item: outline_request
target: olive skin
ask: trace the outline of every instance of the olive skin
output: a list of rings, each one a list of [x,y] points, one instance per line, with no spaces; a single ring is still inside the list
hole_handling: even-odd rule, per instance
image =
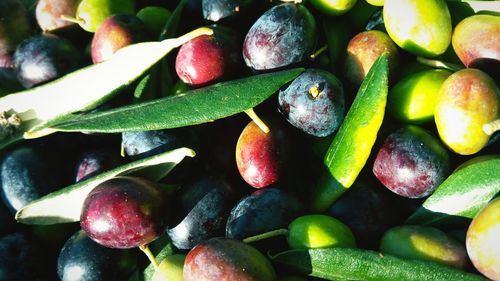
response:
[[[391,88],[388,98],[388,111],[396,118],[408,124],[421,124],[429,122],[434,119],[434,113],[439,91],[443,83],[452,74],[448,70],[440,69],[431,69],[433,70],[421,71],[410,74],[402,79]]]
[[[405,225],[389,229],[382,238],[380,248],[381,252],[405,258],[424,260],[428,260],[451,266],[458,268],[465,269],[468,264],[468,259],[466,250],[464,246],[449,235],[434,227],[418,226]]]
[[[269,281],[276,280],[276,274],[274,269],[271,264],[264,255],[254,248],[238,240],[217,237],[201,243],[194,248],[187,254],[183,270],[184,281],[229,281],[234,280],[247,281]]]
[[[67,240],[60,252],[58,259],[57,271],[61,281],[94,281],[117,280],[122,280],[128,278],[136,268],[137,257],[131,250],[115,249],[110,249],[100,245],[89,238],[84,231],[79,230]]]
[[[348,42],[344,66],[346,78],[352,86],[356,88],[359,87],[374,63],[383,52],[387,53],[390,71],[389,72],[391,77],[394,76],[394,73],[399,63],[399,51],[397,46],[385,32],[374,30],[369,30],[357,34]]]
[[[500,63],[500,39],[497,37],[500,32],[500,17],[491,15],[475,15],[466,18],[457,24],[453,33],[452,40],[452,46],[457,55],[466,67],[474,67],[474,64],[480,60],[489,59],[496,61],[497,64]]]
[[[466,240],[466,244],[467,252],[475,268],[487,277],[493,280],[500,280],[500,245],[498,242],[498,235],[500,228],[500,198],[497,198],[488,203],[474,218],[467,231]]]
[[[435,112],[435,121],[439,135],[444,144],[456,153],[463,155],[470,155],[478,152],[487,144],[490,137],[484,132],[483,127],[486,124],[500,118],[500,90],[491,77],[485,73],[477,69],[463,69],[454,73],[447,78],[440,89],[436,103]]]
[[[72,42],[61,37],[50,34],[45,34],[28,38],[21,42],[17,47],[13,57],[14,70],[19,81],[25,88],[30,88],[43,83],[49,82],[77,69],[80,65],[81,59],[81,55]]]
[[[314,18],[305,6],[287,3],[275,6],[266,12],[255,22],[246,35],[243,46],[243,55],[246,65],[255,70],[268,70],[286,66],[304,61],[312,52],[316,41],[316,24]]]
[[[292,221],[289,226],[288,242],[291,249],[308,249],[334,247],[348,247],[352,248],[356,247],[356,244],[354,236],[350,229],[343,223],[337,219],[326,215],[314,214],[316,215],[307,215],[299,217]]]
[[[96,31],[91,42],[91,54],[93,63],[98,63],[107,60],[112,57],[113,54],[122,48],[132,44],[141,42],[146,39],[146,28],[143,22],[136,16],[128,14],[115,14],[105,19]]]
[[[345,103],[343,85],[332,73],[318,69],[307,69],[290,84],[285,88],[280,90],[278,100],[279,105],[278,109],[290,124],[304,132],[317,137],[324,137],[332,134],[340,125],[344,117],[345,108],[344,103]]]
[[[383,11],[384,24],[388,33],[395,43],[403,49],[415,55],[427,57],[435,57],[444,53],[450,44],[451,41],[452,27],[451,17],[445,0],[385,0]]]
[[[39,0],[36,5],[35,13],[37,22],[39,26],[43,31],[48,32],[74,24],[72,22],[62,19],[62,16],[71,16],[75,15],[80,0]]]
[[[210,238],[224,235],[226,220],[229,215],[230,210],[236,199],[235,193],[232,187],[224,180],[219,178],[202,176],[182,186],[181,192],[173,204],[176,215],[175,221],[167,232],[173,244],[179,249],[187,250]]]
[[[300,215],[304,212],[304,207],[299,200],[287,192],[277,188],[271,187],[255,191],[251,194],[242,198],[233,208],[227,221],[226,230],[226,238],[242,239],[259,234],[281,228],[286,228],[292,220]]]
[[[260,127],[255,122],[251,121],[242,131],[237,141],[235,157],[238,170],[243,179],[251,186],[255,188],[262,188],[278,182],[285,171],[285,165],[289,156],[290,145],[286,132],[279,123],[269,122],[270,132],[266,133],[262,131]]]
[[[450,161],[447,151],[437,139],[426,130],[416,126],[411,125],[402,128],[389,135],[385,140],[378,152],[374,162],[372,171],[379,181],[386,187],[393,192],[401,196],[409,198],[421,198],[429,195],[444,181],[449,172]]]
[[[155,239],[164,232],[169,210],[159,186],[155,183],[142,178],[130,177],[121,176],[111,179],[100,184],[91,191],[87,196],[84,202],[80,219],[80,225],[90,238],[100,244],[107,247],[123,249],[136,247],[147,244]]]

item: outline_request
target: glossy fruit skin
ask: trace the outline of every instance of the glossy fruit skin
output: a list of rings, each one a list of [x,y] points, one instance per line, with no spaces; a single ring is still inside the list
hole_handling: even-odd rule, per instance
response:
[[[493,280],[500,280],[500,243],[499,245],[498,240],[500,229],[500,197],[489,202],[474,218],[467,231],[466,240],[466,244],[467,252],[475,268],[487,277]]]
[[[344,92],[342,84],[334,75],[326,71],[317,69],[307,69],[290,84],[279,92],[278,101],[280,113],[294,126],[304,132],[314,136],[321,137],[331,135],[340,125],[343,119],[345,113],[344,98]]]
[[[381,241],[380,250],[382,253],[410,259],[427,260],[463,269],[468,265],[468,259],[465,247],[459,242],[449,235],[438,229],[433,227],[405,225],[392,228],[385,233]]]
[[[135,1],[131,0],[81,0],[77,8],[76,15],[77,20],[81,20],[80,26],[85,30],[89,32],[96,32],[96,31],[105,19],[114,14],[134,14],[135,5]]]
[[[85,153],[80,159],[77,165],[76,170],[75,182],[83,180],[107,170],[114,168],[121,164],[123,161],[117,153],[112,153],[106,150],[96,150]]]
[[[380,239],[386,230],[401,223],[411,212],[406,213],[397,203],[402,201],[401,198],[394,199],[379,186],[374,183],[364,183],[357,180],[354,185],[347,192],[328,208],[326,214],[335,217],[347,225],[354,235],[356,240],[357,245],[361,248],[378,249],[379,245]],[[398,213],[393,211],[397,208],[401,210]]]
[[[500,33],[500,17],[491,15],[476,15],[466,18],[458,23],[454,30],[452,37],[452,45],[455,52],[466,67],[473,67],[479,60],[490,59],[500,63],[500,40],[497,35]]]
[[[298,199],[287,192],[277,188],[269,187],[269,188],[258,190],[243,198],[233,207],[227,220],[226,231],[226,238],[242,239],[273,230],[281,228],[286,228],[290,222],[304,212],[304,208]]]
[[[437,98],[440,89],[445,80],[451,75],[451,72],[443,69],[432,69],[434,70],[423,71],[410,74],[402,79],[392,87],[388,97],[388,111],[397,119],[407,124],[422,124],[433,120]]]
[[[390,190],[398,195],[410,198],[422,198],[432,193],[447,176],[449,172],[449,157],[447,152],[440,142],[433,137],[429,132],[419,127],[411,125],[400,129],[388,136],[385,140],[377,155],[373,165],[373,172],[380,182]]]
[[[500,117],[500,90],[490,76],[480,70],[474,69],[464,69],[456,72],[447,78],[441,87],[436,104],[435,113],[435,120],[439,135],[443,143],[456,153],[464,155],[471,155],[481,150],[487,143],[490,137],[484,132],[482,128],[484,124],[494,121]]]
[[[36,5],[35,13],[37,22],[39,26],[44,32],[48,32],[74,24],[72,22],[62,19],[61,16],[75,16],[77,8],[80,1],[78,0],[39,0]]]
[[[29,38],[20,43],[13,56],[13,61],[16,74],[19,81],[24,87],[29,88],[55,79],[77,69],[80,65],[81,56],[79,51],[73,45],[70,41],[53,35],[46,34]]]
[[[267,11],[255,22],[246,35],[243,46],[243,55],[246,65],[255,70],[268,70],[286,66],[304,61],[313,51],[316,39],[316,24],[314,18],[305,6],[288,3],[284,3],[273,7]]]
[[[243,281],[250,280],[268,281],[276,280],[276,274],[271,264],[264,255],[254,248],[240,241],[227,238],[213,238],[198,245],[187,254],[183,270],[184,281],[222,281],[239,280]]]
[[[451,17],[445,0],[386,0],[383,9],[384,24],[389,35],[398,46],[414,55],[428,57],[434,57],[444,53],[450,44],[452,31]]]
[[[120,176],[101,183],[90,192],[86,198],[83,206],[80,220],[80,224],[82,228],[92,240],[106,247],[123,249],[136,247],[147,244],[157,238],[165,229],[169,211],[162,193],[158,185],[148,180],[141,178]]]
[[[0,184],[2,191],[2,198],[9,209],[13,212],[17,211],[34,200],[60,187],[60,182],[57,178],[57,174],[51,169],[49,162],[41,153],[34,148],[29,146],[23,146],[13,150],[5,155],[0,164]]]
[[[186,43],[180,48],[176,58],[175,66],[176,72],[180,79],[188,85],[197,87],[213,83],[231,75],[235,69],[240,60],[239,50],[234,40],[230,34],[216,28],[214,35],[204,35],[193,39]]]
[[[356,244],[354,236],[350,229],[342,222],[335,218],[330,216],[318,214],[300,216],[292,221],[289,226],[288,242],[291,249],[312,249],[319,248],[340,247],[355,248]]]
[[[143,22],[136,16],[129,14],[114,14],[104,20],[94,34],[91,44],[91,55],[93,63],[98,63],[107,60],[112,57],[112,55],[120,49],[129,45],[141,42],[146,39],[146,28]]]
[[[28,12],[20,0],[4,0],[0,2],[0,18],[2,19],[0,22],[0,67],[4,67],[9,65],[10,57],[19,43],[30,36],[32,32],[32,29]]]
[[[134,158],[142,158],[184,146],[196,148],[197,137],[191,132],[187,132],[182,130],[172,130],[169,129],[165,130],[148,131],[128,132],[122,132],[122,146],[126,155]]]
[[[93,241],[87,236],[83,230],[79,230],[68,239],[60,251],[57,262],[57,271],[61,281],[85,281],[126,280],[137,267],[137,258],[136,253],[131,250],[115,249],[106,248]]]
[[[344,64],[345,74],[347,79],[355,88],[359,87],[374,63],[381,54],[385,52],[388,54],[390,72],[392,77],[399,63],[399,51],[397,46],[385,32],[377,30],[369,30],[357,34],[350,40],[347,46],[347,52]]]
[[[383,6],[384,4],[384,0],[364,0],[368,3],[374,6]]]
[[[176,222],[167,232],[174,245],[179,249],[190,249],[202,242],[214,237],[223,236],[227,217],[229,216],[230,210],[236,200],[235,193],[230,185],[224,180],[219,178],[203,176],[189,183],[182,187],[180,196],[175,200],[173,209],[176,211]]]
[[[236,146],[236,162],[238,170],[243,179],[251,186],[255,188],[262,188],[278,182],[284,173],[286,160],[288,159],[290,146],[285,130],[277,123],[269,123],[270,129],[270,133],[264,133],[252,120],[242,131],[238,139]]]
[[[246,9],[253,1],[251,0],[201,0],[202,8],[203,18],[213,22],[217,22],[222,19],[236,15],[240,13]]]
[[[185,259],[185,255],[180,254],[171,255],[167,256],[161,261],[159,265],[159,270],[155,271],[152,277],[152,281],[183,281],[183,267]]]
[[[353,8],[357,1],[358,0],[342,0],[338,1],[324,0],[310,0],[311,4],[317,9],[322,12],[329,15],[336,16],[344,14]]]

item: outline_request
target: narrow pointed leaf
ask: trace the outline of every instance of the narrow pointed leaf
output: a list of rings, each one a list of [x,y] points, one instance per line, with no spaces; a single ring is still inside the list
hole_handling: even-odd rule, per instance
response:
[[[301,73],[302,69],[290,70],[258,75],[246,78],[224,82],[187,92],[183,94],[131,105],[97,113],[71,116],[65,120],[50,126],[51,129],[62,131],[82,131],[112,133],[111,132],[155,130],[180,127],[203,123],[212,121],[239,113],[256,106],[274,94],[281,86],[290,81]]]
[[[355,99],[329,148],[325,157],[324,162],[326,169],[321,175],[315,190],[311,192],[310,205],[313,210],[317,212],[323,212],[353,184],[368,159],[384,117],[388,90],[388,59],[386,54],[382,54],[370,69],[359,90]]]
[[[436,225],[452,225],[474,217],[488,202],[500,193],[500,158],[496,157],[472,164],[457,170],[449,176],[412,216],[408,217],[407,224]]]
[[[138,78],[157,62],[173,49],[195,37],[206,34],[211,34],[212,30],[208,28],[200,28],[176,39],[169,39],[159,42],[146,42],[131,45],[121,49],[110,59],[104,62],[86,67],[66,75],[52,82],[34,88],[11,94],[0,98],[0,113],[9,117],[14,116],[19,119],[20,125],[15,126],[17,131],[13,130],[14,126],[0,127],[0,148],[18,139],[19,131],[23,132],[25,138],[36,137],[53,131],[47,130],[40,134],[35,133],[45,128],[44,124],[49,121],[60,118],[69,113],[91,109],[107,100],[120,89],[128,85]]]
[[[368,250],[344,248],[326,248],[322,249],[296,250],[283,252],[271,257],[273,262],[304,274],[329,280],[353,280],[376,281],[447,281],[451,280],[458,281],[470,281],[479,280],[486,281],[487,279],[475,274],[467,273],[451,267],[428,261],[413,260],[396,257]]]
[[[194,151],[188,148],[181,148],[159,154],[123,165],[97,175],[49,194],[37,200],[32,202],[17,212],[16,216],[16,220],[22,223],[44,225],[79,221],[82,206],[87,195],[99,184],[118,175],[129,174],[140,170],[159,165],[163,165],[164,169],[164,173],[160,174],[155,174],[155,178],[149,178],[152,180],[158,180],[164,176],[186,157],[194,157]]]

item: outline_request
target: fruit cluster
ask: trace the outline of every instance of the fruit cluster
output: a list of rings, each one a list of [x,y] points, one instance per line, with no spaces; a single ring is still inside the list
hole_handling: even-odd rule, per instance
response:
[[[253,0],[0,0],[0,280],[304,280],[500,280],[500,198],[500,147],[500,1],[404,0],[281,1]]]

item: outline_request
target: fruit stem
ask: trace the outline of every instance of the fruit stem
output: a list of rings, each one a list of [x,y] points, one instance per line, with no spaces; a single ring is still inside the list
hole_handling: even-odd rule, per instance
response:
[[[280,229],[278,229],[263,233],[253,236],[248,237],[243,239],[242,241],[245,243],[251,243],[263,240],[274,237],[280,236],[284,236],[288,235],[289,232],[288,229],[284,228]]]
[[[156,272],[159,269],[159,265],[155,257],[152,253],[147,244],[143,245],[140,245],[139,248],[148,258],[153,266]]]
[[[322,47],[321,48],[311,55],[310,56],[311,59],[315,59],[316,58],[321,54],[328,49],[328,46],[326,45]]]
[[[496,133],[495,132],[500,130],[500,118],[489,123],[483,125],[483,128],[482,128],[485,133],[490,136],[494,134],[492,133]]]
[[[214,33],[213,29],[206,27],[200,27],[192,31],[177,38],[173,39],[164,39],[163,41],[167,42],[171,42],[175,46],[173,47],[178,47],[191,40],[199,36],[206,35],[211,35]]]
[[[244,111],[256,124],[265,134],[269,133],[270,131],[269,127],[261,120],[255,112],[253,108],[251,108]]]
[[[417,57],[416,59],[419,63],[432,67],[445,69],[454,72],[464,68],[463,66],[456,64],[445,62],[438,60],[429,59],[421,57]]]
[[[59,17],[63,20],[74,23],[79,24],[84,24],[85,22],[85,20],[81,18],[77,18],[70,16],[66,15],[62,15]]]

